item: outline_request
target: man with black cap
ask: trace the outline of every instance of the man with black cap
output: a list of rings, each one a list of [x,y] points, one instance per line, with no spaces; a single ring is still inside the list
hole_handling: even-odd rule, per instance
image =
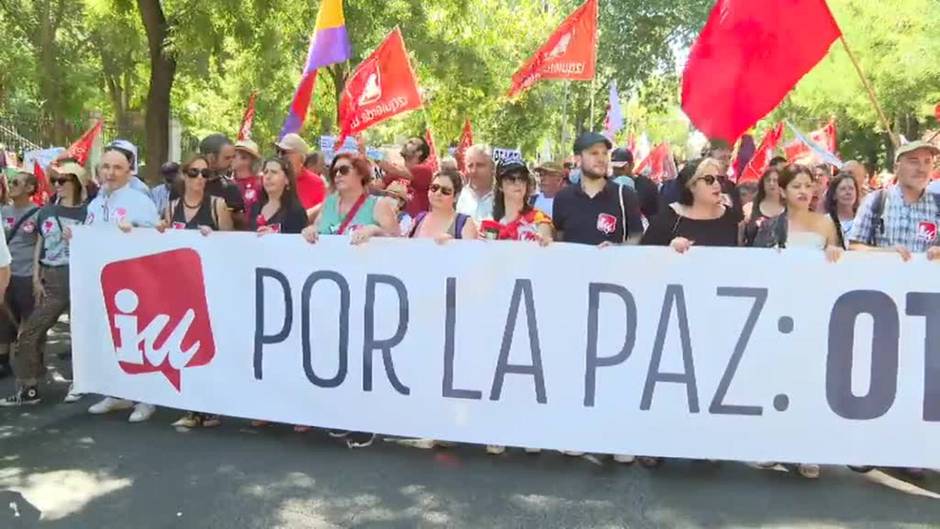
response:
[[[613,244],[637,244],[643,232],[640,208],[636,194],[628,187],[616,184],[607,179],[609,169],[612,144],[605,136],[594,132],[588,132],[581,135],[574,144],[574,153],[581,169],[582,178],[579,183],[564,187],[555,198],[552,216],[557,233],[556,240],[575,243],[607,246]]]
[[[180,169],[180,165],[175,162],[167,162],[160,167],[160,174],[165,181],[151,190],[151,196],[159,212],[162,216],[165,212],[170,202],[170,197],[174,190],[174,185],[179,177]]]
[[[658,187],[648,176],[633,174],[634,164],[634,157],[630,150],[623,148],[618,148],[612,153],[611,161],[615,183],[621,183],[630,187],[636,192],[643,216],[650,220],[658,211]]]

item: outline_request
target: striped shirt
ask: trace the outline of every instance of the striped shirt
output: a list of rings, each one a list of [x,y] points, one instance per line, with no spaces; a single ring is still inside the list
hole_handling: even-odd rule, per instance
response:
[[[851,242],[869,244],[873,241],[875,247],[892,247],[900,245],[915,253],[924,253],[929,247],[938,245],[938,225],[940,225],[940,209],[937,196],[925,191],[917,202],[908,204],[904,199],[900,186],[894,186],[886,190],[870,193],[859,208],[849,236]],[[883,230],[876,226],[873,210],[876,200],[880,200],[883,193],[887,193],[886,201],[882,210]]]

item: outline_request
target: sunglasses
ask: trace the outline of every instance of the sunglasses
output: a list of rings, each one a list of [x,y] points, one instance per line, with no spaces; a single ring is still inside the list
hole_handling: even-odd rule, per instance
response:
[[[332,172],[333,176],[340,175],[345,176],[349,174],[353,167],[348,165],[344,165],[335,168]]]
[[[199,169],[191,168],[186,171],[187,177],[192,178],[196,178],[200,176],[207,179],[214,175],[214,172],[207,168],[205,169]]]
[[[51,177],[49,180],[52,185],[64,185],[72,180],[71,179],[70,177]]]
[[[706,185],[712,186],[718,179],[718,176],[714,175],[705,175],[693,182],[693,186],[695,182],[702,181],[706,183]]]
[[[514,182],[519,183],[524,183],[528,181],[528,176],[521,174],[509,174],[501,177],[499,180],[512,183]]]
[[[429,188],[430,193],[439,193],[445,196],[452,196],[454,193],[454,189],[436,184],[432,184]]]

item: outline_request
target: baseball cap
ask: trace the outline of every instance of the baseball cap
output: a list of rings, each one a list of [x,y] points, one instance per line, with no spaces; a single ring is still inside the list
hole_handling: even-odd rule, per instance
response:
[[[634,159],[632,152],[630,150],[623,148],[619,148],[614,150],[611,156],[612,167],[623,167],[631,163],[633,163]]]
[[[896,152],[895,161],[897,162],[903,155],[922,149],[929,149],[934,156],[940,154],[940,149],[934,145],[925,141],[913,141],[899,147]]]
[[[256,159],[260,159],[260,152],[258,146],[254,141],[250,140],[241,140],[236,142],[235,147],[234,147],[236,151],[242,151],[247,153],[251,155]]]
[[[173,162],[168,162],[163,164],[160,168],[160,174],[165,176],[174,175],[178,174],[180,170],[180,164]]]
[[[578,137],[574,144],[574,155],[580,155],[585,150],[597,144],[602,143],[606,145],[608,149],[612,149],[613,146],[610,140],[605,136],[599,133],[593,132],[585,132]]]
[[[561,163],[552,161],[548,161],[541,164],[534,170],[538,173],[546,173],[562,175],[564,174],[565,170]]]
[[[497,167],[497,178],[500,178],[510,173],[519,172],[528,176],[530,173],[528,168],[524,162],[516,159],[505,161],[501,161]]]
[[[131,174],[136,176],[138,173],[138,168],[139,160],[137,147],[130,141],[122,139],[118,139],[113,141],[106,146],[105,150],[109,150],[114,149],[126,152],[132,155]]]
[[[64,162],[55,167],[51,168],[54,172],[60,175],[74,175],[83,186],[87,181],[87,172],[82,166],[74,162]]]
[[[296,133],[290,133],[282,137],[280,141],[275,143],[275,147],[285,151],[288,151],[301,154],[305,156],[309,153],[309,148],[306,142]]]

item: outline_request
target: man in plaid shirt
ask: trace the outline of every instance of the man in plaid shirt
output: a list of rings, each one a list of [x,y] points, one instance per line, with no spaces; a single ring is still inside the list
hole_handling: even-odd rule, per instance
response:
[[[895,166],[897,185],[868,195],[859,209],[849,236],[851,250],[868,251],[893,251],[899,253],[906,263],[914,253],[926,253],[929,260],[940,260],[940,248],[938,238],[938,228],[940,224],[940,199],[926,191],[935,158],[940,153],[940,149],[926,142],[916,141],[900,147],[897,152]]]

